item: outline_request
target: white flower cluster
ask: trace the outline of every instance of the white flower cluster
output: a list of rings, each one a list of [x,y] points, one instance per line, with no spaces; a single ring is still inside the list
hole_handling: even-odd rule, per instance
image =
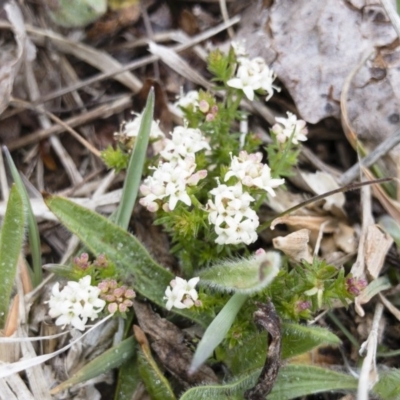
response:
[[[137,137],[138,135],[142,118],[142,114],[135,114],[135,118],[130,121],[123,123],[121,131],[114,134],[117,139],[123,141],[127,139]],[[163,139],[165,136],[159,127],[159,123],[153,120],[151,125],[150,132],[150,139],[154,140]]]
[[[173,306],[179,309],[190,308],[194,305],[199,307],[201,304],[200,300],[198,300],[198,293],[195,288],[200,279],[199,277],[195,277],[187,281],[177,276],[175,279],[171,281],[165,292],[165,295],[163,299],[167,301],[166,305],[166,309],[171,310]]]
[[[210,150],[210,146],[199,130],[180,126],[177,126],[172,133],[172,138],[166,140],[165,147],[160,153],[164,161],[160,162],[159,166],[155,169],[153,175],[146,178],[140,189],[141,193],[144,197],[140,198],[140,203],[150,211],[154,212],[158,210],[161,202],[165,211],[169,211],[174,210],[178,201],[182,202],[189,206],[191,205],[191,199],[187,192],[187,186],[196,186],[199,180],[204,178],[208,175],[206,170],[201,170],[196,172],[195,154],[202,150]]]
[[[50,298],[48,302],[50,310],[49,315],[53,318],[57,318],[56,325],[62,325],[64,329],[67,324],[70,324],[78,330],[84,330],[88,319],[92,320],[96,319],[105,306],[106,302],[99,298],[100,293],[100,289],[91,285],[91,276],[88,275],[79,280],[79,282],[69,281],[65,287],[60,291],[58,282],[54,284]]]
[[[241,89],[249,100],[254,100],[254,93],[258,91],[264,94],[267,93],[266,102],[272,97],[274,90],[280,90],[273,83],[277,75],[272,71],[261,57],[257,57],[252,60],[245,56],[238,56],[237,58],[238,66],[236,76],[228,81],[226,85],[237,89]],[[236,43],[232,45],[236,55],[241,55],[245,54],[245,49]]]
[[[242,184],[248,187],[256,187],[266,191],[272,196],[275,197],[275,192],[273,189],[283,184],[285,179],[271,179],[271,170],[269,166],[261,162],[262,158],[262,154],[260,152],[249,154],[245,151],[241,151],[238,157],[233,155],[230,167],[224,178],[225,182],[229,180],[233,175],[242,182]]]
[[[257,235],[256,230],[259,225],[259,220],[255,211],[250,207],[250,203],[256,200],[248,193],[243,191],[242,183],[238,182],[235,186],[228,186],[224,184],[220,184],[210,192],[214,197],[214,201],[210,200],[208,202],[209,215],[208,219],[211,224],[215,225],[215,231],[218,236],[216,240],[216,244],[237,244],[241,243],[250,244],[257,240]]]
[[[306,141],[308,131],[306,127],[306,122],[303,120],[298,120],[295,114],[287,112],[288,118],[276,118],[277,123],[272,127],[271,131],[276,135],[279,142],[284,143],[292,137],[292,143],[297,144],[301,141]]]

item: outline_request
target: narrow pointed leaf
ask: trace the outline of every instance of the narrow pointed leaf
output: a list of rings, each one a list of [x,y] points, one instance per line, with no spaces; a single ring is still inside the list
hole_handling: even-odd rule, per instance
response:
[[[133,236],[120,227],[98,214],[61,197],[48,195],[45,199],[46,204],[66,228],[76,235],[94,255],[104,254],[116,264],[118,277],[133,286],[136,291],[161,307],[166,308],[163,299],[166,288],[174,277],[171,273],[157,263],[150,255],[143,245]],[[174,312],[178,313],[203,325],[207,325],[209,318],[205,313],[185,309],[180,310],[174,308]]]
[[[0,240],[0,325],[1,330],[4,326],[7,316],[18,260],[21,250],[24,237],[24,209],[22,199],[16,186],[13,184],[9,197],[1,231]]]
[[[23,202],[25,210],[27,211],[28,234],[30,247],[32,257],[33,277],[33,284],[36,288],[42,281],[42,270],[41,249],[39,229],[33,211],[28,193],[19,173],[14,163],[10,153],[6,147],[3,148],[11,174],[16,185]]]
[[[143,168],[147,152],[151,127],[153,119],[154,105],[154,90],[151,89],[148,96],[146,106],[143,112],[139,131],[137,135],[129,162],[122,192],[120,204],[117,210],[115,222],[120,226],[126,229],[128,228],[130,220],[137,196],[142,176]]]
[[[319,327],[302,325],[294,323],[282,323],[282,358],[284,359],[293,357],[307,352],[316,347],[324,345],[337,346],[341,344],[341,340],[334,334],[327,329]]]
[[[201,284],[205,285],[219,292],[236,292],[244,294],[251,294],[260,291],[270,284],[279,271],[281,263],[281,255],[277,252],[271,251],[245,259],[232,260],[224,261],[198,273],[201,279]]]
[[[357,379],[351,376],[331,370],[312,366],[298,365],[288,365],[281,368],[275,385],[272,391],[268,396],[268,400],[288,400],[297,398],[308,395],[325,392],[355,390],[357,387]],[[220,385],[208,385],[192,388],[183,394],[180,400],[217,399],[222,400],[243,399],[243,395],[245,391],[254,385],[262,369],[260,368],[242,375],[233,381]]]
[[[115,392],[114,400],[131,400],[133,397],[133,395],[138,388],[142,381],[140,376],[139,371],[137,356],[137,351],[136,356],[130,361],[121,365],[118,371],[118,377],[117,386]]]
[[[248,297],[246,294],[235,293],[225,305],[208,327],[201,340],[196,350],[190,369],[193,372],[208,359],[216,347],[222,342],[233,323],[237,314]]]
[[[272,392],[268,396],[268,400],[272,400],[293,399],[313,394],[325,392],[349,390],[357,390],[358,380],[352,376],[342,373],[337,372],[332,370],[313,366],[301,365],[296,365],[292,364],[282,368]]]
[[[120,366],[124,363],[129,361],[134,355],[135,351],[135,339],[132,337],[126,339],[117,345],[109,349],[102,354],[91,361],[74,374],[70,378],[51,390],[51,394],[54,395],[79,383],[89,380]]]
[[[139,344],[138,355],[139,372],[148,392],[149,392],[151,399],[156,400],[175,400],[176,398],[172,390],[168,381],[160,370],[157,364],[153,358],[151,352],[147,339],[143,331],[138,326],[134,326],[134,330],[136,338]]]

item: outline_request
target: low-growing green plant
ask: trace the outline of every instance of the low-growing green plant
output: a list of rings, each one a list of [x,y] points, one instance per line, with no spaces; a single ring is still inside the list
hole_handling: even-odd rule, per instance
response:
[[[311,319],[316,312],[340,305],[347,307],[367,284],[318,258],[309,263],[291,264],[277,252],[258,249],[259,210],[267,196],[276,196],[275,189],[283,185],[297,163],[301,143],[307,139],[305,123],[289,112],[271,128],[272,142],[263,148],[259,137],[245,128],[249,115],[241,108],[242,100],[256,101],[261,97],[269,99],[278,88],[274,84],[275,75],[261,58],[250,59],[241,46],[234,43],[227,54],[217,50],[210,53],[208,63],[215,87],[213,91],[193,91],[181,96],[174,106],[184,119],[183,125],[175,127],[167,139],[153,118],[154,94],[150,92],[145,110],[132,121],[123,124],[116,136],[116,147],[103,150],[103,161],[118,172],[127,169],[120,206],[109,219],[58,196],[46,195],[45,202],[62,224],[80,239],[86,250],[77,256],[66,266],[54,265],[48,268],[70,280],[62,290],[56,282],[49,300],[50,314],[58,324],[84,330],[87,322],[105,314],[125,317],[131,324],[133,299],[136,295],[153,303],[164,316],[179,315],[206,329],[196,351],[190,368],[193,373],[207,360],[224,364],[231,375],[230,379],[221,378],[220,384],[200,386],[186,390],[181,399],[219,398],[242,399],[260,378],[267,353],[268,336],[279,343],[275,368],[279,369],[280,358],[288,359],[322,345],[340,345],[340,340],[326,329],[306,326],[299,323]],[[116,399],[122,399],[142,381],[153,399],[176,398],[175,387],[163,374],[145,341],[140,338],[140,331],[136,329],[136,340],[125,339],[119,346],[129,355],[129,366],[111,349],[60,386],[60,390],[104,372],[106,368],[96,369],[96,362],[113,367],[121,365]],[[319,368],[288,364],[276,377],[276,384],[268,398],[287,399],[328,390],[356,389],[356,380],[351,376]],[[155,221],[171,236],[172,250],[178,260],[181,276],[176,276],[155,261],[138,240],[126,231],[139,189],[140,204],[155,215]],[[276,314],[274,331],[260,332],[253,321],[262,303],[269,303]],[[130,343],[137,351],[125,351]],[[145,162],[146,154],[155,154]],[[148,142],[153,149],[147,152]],[[144,180],[140,186],[144,166]]]

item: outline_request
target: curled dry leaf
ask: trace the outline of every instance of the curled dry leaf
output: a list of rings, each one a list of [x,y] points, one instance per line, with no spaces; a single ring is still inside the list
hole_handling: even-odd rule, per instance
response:
[[[308,187],[308,189],[316,195],[320,195],[339,188],[338,184],[331,174],[323,172],[318,171],[315,173],[300,172],[300,176]],[[324,210],[331,211],[334,206],[339,209],[343,212],[343,206],[345,202],[345,198],[344,194],[339,192],[327,197],[323,199],[324,204],[323,207]]]
[[[310,239],[310,231],[307,229],[301,229],[301,230],[294,232],[290,234],[285,237],[278,237],[273,239],[273,244],[274,248],[282,251],[287,256],[295,261],[300,262],[301,260],[305,260],[308,262],[312,262],[313,258],[311,249],[308,244]]]
[[[276,225],[281,224],[285,224],[289,227],[295,229],[301,229],[305,228],[318,233],[322,224],[325,223],[323,229],[323,233],[333,233],[335,230],[338,222],[334,219],[329,217],[309,216],[292,216],[288,215],[288,216],[279,217],[274,220],[271,224],[271,229],[274,229]]]
[[[390,248],[393,242],[392,237],[384,232],[376,225],[372,225],[367,228],[367,231],[365,245],[365,261],[368,273],[374,280],[378,277],[384,262],[386,255]]]
[[[265,399],[272,389],[278,374],[281,364],[281,344],[282,338],[280,321],[272,302],[268,300],[267,304],[258,304],[258,309],[254,314],[254,321],[258,327],[268,332],[270,340],[269,341],[268,352],[266,362],[255,386],[251,389],[245,392],[245,398],[248,400],[261,400]]]

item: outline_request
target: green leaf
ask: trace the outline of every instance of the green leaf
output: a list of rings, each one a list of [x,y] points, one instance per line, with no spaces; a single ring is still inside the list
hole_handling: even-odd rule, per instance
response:
[[[215,290],[221,292],[236,292],[244,294],[252,294],[260,291],[270,284],[278,273],[281,263],[281,257],[278,252],[273,251],[262,254],[236,260],[228,260],[201,271],[197,274],[201,279],[201,284],[206,285]]]
[[[284,359],[293,357],[307,352],[318,346],[325,345],[332,345],[337,346],[341,344],[341,340],[334,334],[327,329],[313,326],[308,326],[292,323],[282,323],[282,358]]]
[[[290,358],[307,352],[318,346],[325,345],[337,346],[341,344],[340,339],[328,330],[320,327],[313,327],[286,322],[282,322],[282,359]],[[267,350],[267,334],[264,332],[250,335],[240,342],[242,343],[218,356],[230,369],[233,374],[241,374],[262,367],[265,362]]]
[[[261,371],[261,368],[260,368],[242,375],[230,382],[220,385],[207,385],[194,387],[185,392],[180,398],[180,400],[192,400],[207,399],[230,400],[243,400],[243,395],[245,391],[254,386]]]
[[[132,285],[135,290],[142,295],[161,307],[166,308],[163,299],[166,288],[174,277],[171,273],[155,262],[143,245],[133,236],[120,227],[98,214],[61,197],[46,195],[45,201],[50,210],[54,213],[64,226],[77,236],[94,255],[105,254],[116,266],[116,270],[119,278]],[[206,326],[209,321],[209,316],[199,311],[183,310],[174,309],[175,312]]]
[[[267,398],[269,400],[289,400],[312,394],[330,391],[356,390],[358,382],[357,379],[351,376],[331,370],[312,366],[300,365],[287,365],[281,369],[274,387],[272,391]],[[244,392],[254,386],[261,371],[261,367],[245,374],[230,382],[223,385],[208,385],[192,388],[183,394],[180,400],[196,400],[205,398],[223,400],[243,399]]]
[[[152,356],[147,340],[143,332],[138,326],[134,326],[135,335],[139,343],[138,357],[139,371],[141,377],[152,400],[176,400],[175,396],[170,386],[168,381],[158,367]]]
[[[288,365],[281,369],[274,387],[272,391],[268,396],[268,400],[277,400],[298,398],[304,396],[323,392],[332,391],[354,390],[357,389],[358,381],[357,379],[349,375],[341,373],[328,369],[313,366],[301,365],[296,365]]]
[[[146,157],[151,127],[153,121],[154,101],[154,89],[152,88],[149,93],[146,105],[142,115],[140,127],[129,162],[126,176],[124,182],[121,199],[116,215],[115,223],[120,226],[126,229],[128,228],[133,209],[137,196],[142,176],[143,168]]]
[[[267,332],[258,332],[247,336],[241,340],[240,344],[237,345],[232,348],[223,349],[217,353],[218,355],[218,359],[223,361],[229,368],[233,375],[239,375],[253,371],[258,368],[262,368],[265,363],[267,352]]]
[[[65,381],[51,390],[51,394],[56,394],[77,384],[89,380],[120,366],[134,357],[135,349],[135,339],[131,337],[121,342],[117,345],[109,349],[102,354],[91,361]]]
[[[400,226],[396,220],[388,215],[383,215],[379,220],[379,225],[392,237],[396,244],[399,249],[400,247]]]
[[[131,400],[140,383],[142,382],[139,372],[137,357],[137,351],[136,353],[136,357],[129,362],[125,363],[119,368],[118,373],[118,379],[114,400]]]
[[[105,13],[107,9],[107,0],[57,0],[52,4],[52,8],[48,7],[47,10],[50,16],[57,25],[67,28],[83,27],[93,22]]]
[[[24,210],[22,198],[17,188],[14,183],[11,189],[1,231],[0,240],[0,325],[0,329],[4,327],[8,312],[10,299],[16,273],[16,269],[21,250],[24,237]]]
[[[12,176],[23,202],[25,210],[27,211],[28,234],[32,258],[33,276],[33,284],[36,288],[42,281],[42,270],[41,247],[39,229],[32,208],[29,196],[25,186],[9,152],[7,148],[4,145],[3,150]]]
[[[233,323],[240,309],[248,297],[247,295],[236,293],[229,300],[207,328],[197,348],[191,365],[190,370],[194,372],[202,364],[208,359],[214,350],[223,340]]]
[[[372,390],[377,395],[382,399],[387,400],[396,400],[400,398],[400,369],[393,369],[395,370],[388,371],[380,374],[380,378],[378,382],[374,386]]]

